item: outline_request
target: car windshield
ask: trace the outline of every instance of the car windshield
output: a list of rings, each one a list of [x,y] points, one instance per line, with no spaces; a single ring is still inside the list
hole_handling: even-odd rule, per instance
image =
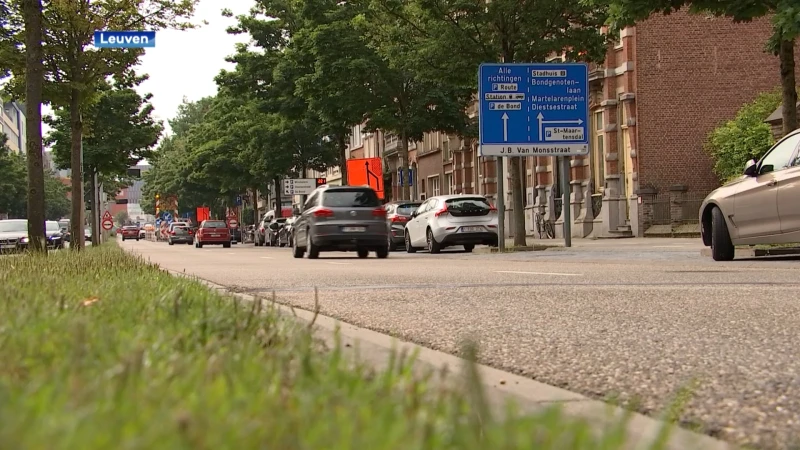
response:
[[[56,232],[60,231],[60,227],[57,221],[46,221],[45,226],[46,232]]]
[[[328,207],[380,207],[380,202],[374,190],[363,189],[337,189],[324,192],[322,205]]]
[[[204,228],[227,228],[227,225],[222,221],[206,221],[202,224]]]
[[[396,214],[409,216],[413,214],[413,213],[420,205],[420,203],[410,203],[408,204],[401,204],[397,206]]]
[[[0,232],[27,232],[27,220],[5,220],[0,222]]]

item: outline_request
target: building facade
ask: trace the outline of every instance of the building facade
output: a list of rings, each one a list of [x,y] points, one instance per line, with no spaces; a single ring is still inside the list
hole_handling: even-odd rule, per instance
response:
[[[7,140],[6,144],[11,151],[15,153],[24,153],[26,150],[25,105],[15,102],[5,102],[0,109],[0,131],[6,135]]]

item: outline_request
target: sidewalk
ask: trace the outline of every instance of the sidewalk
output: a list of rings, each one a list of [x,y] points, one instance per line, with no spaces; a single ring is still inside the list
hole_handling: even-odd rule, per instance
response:
[[[614,239],[596,239],[572,238],[570,249],[564,248],[564,239],[538,239],[528,236],[526,242],[528,247],[552,247],[548,250],[566,250],[579,249],[583,251],[599,250],[644,251],[699,251],[705,248],[700,238],[636,238]],[[509,237],[506,241],[506,249],[514,246],[514,239]]]

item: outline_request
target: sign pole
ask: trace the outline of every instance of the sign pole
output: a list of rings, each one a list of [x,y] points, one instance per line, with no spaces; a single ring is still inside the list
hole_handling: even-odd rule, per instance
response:
[[[561,157],[561,170],[562,174],[561,178],[562,182],[562,205],[564,224],[563,222],[564,244],[567,248],[571,247],[571,208],[570,199],[571,195],[570,178],[570,159],[567,157]]]
[[[496,203],[498,215],[498,252],[505,252],[505,199],[504,166],[503,168],[504,158],[496,157],[495,159],[497,167],[496,166],[497,178],[497,198]]]

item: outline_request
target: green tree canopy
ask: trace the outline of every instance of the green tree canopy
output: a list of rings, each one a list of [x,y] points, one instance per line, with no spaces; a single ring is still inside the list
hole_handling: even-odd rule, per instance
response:
[[[705,147],[706,151],[710,154],[714,162],[714,170],[718,177],[725,183],[742,175],[746,163],[752,159],[758,161],[775,142],[770,125],[763,121],[781,105],[781,95],[779,91],[760,94],[754,101],[743,106],[737,113],[735,118],[718,127],[709,134]]]
[[[152,151],[162,133],[163,126],[152,117],[153,107],[150,101],[152,94],[140,95],[135,89],[147,76],[137,77],[129,72],[122,80],[114,82],[106,82],[100,87],[97,101],[87,107],[84,116],[84,121],[87,131],[84,137],[84,167],[88,168],[86,178],[96,169],[106,183],[114,186],[114,194],[122,187],[114,180],[124,180],[128,182],[127,169],[144,159],[152,158]],[[46,139],[46,143],[52,145],[55,164],[62,169],[71,169],[71,132],[69,111],[65,108],[59,108],[54,111],[54,116],[46,117],[45,121],[52,129]]]

